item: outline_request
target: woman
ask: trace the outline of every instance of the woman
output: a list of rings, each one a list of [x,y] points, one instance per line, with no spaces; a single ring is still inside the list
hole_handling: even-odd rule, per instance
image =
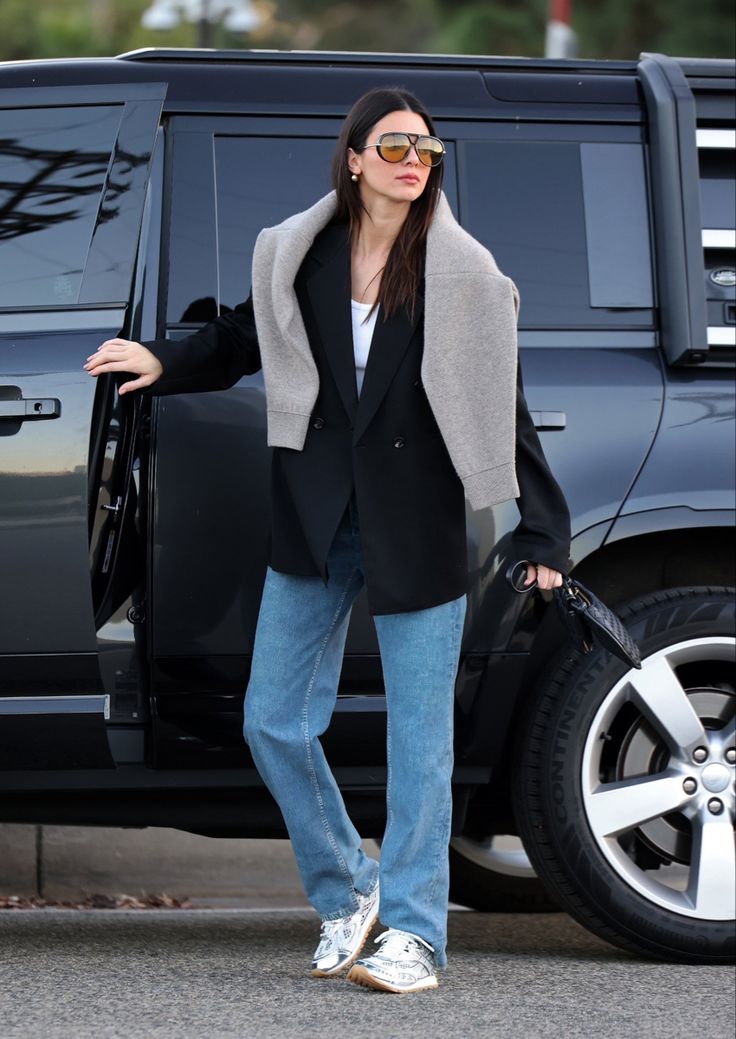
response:
[[[273,447],[271,544],[245,704],[244,735],[260,773],[282,809],[308,898],[323,920],[311,972],[318,978],[346,972],[351,981],[394,993],[434,988],[446,960],[454,691],[465,611],[468,575],[465,499],[475,510],[516,497],[523,518],[514,533],[516,547],[529,561],[526,583],[548,589],[560,585],[569,560],[570,517],[562,492],[548,468],[524,400],[517,350],[518,291],[487,250],[458,225],[441,190],[444,148],[427,113],[414,95],[400,88],[377,88],[358,99],[345,120],[333,159],[333,190],[307,210],[261,232],[255,245],[250,299],[181,342],[108,340],[84,365],[90,373],[131,372],[139,376],[119,388],[158,394],[225,388],[263,367],[267,406],[268,444]],[[387,824],[379,863],[365,855],[319,742],[334,708],[351,607],[363,584],[377,629],[387,701]],[[378,916],[386,928],[373,954],[358,958]]]

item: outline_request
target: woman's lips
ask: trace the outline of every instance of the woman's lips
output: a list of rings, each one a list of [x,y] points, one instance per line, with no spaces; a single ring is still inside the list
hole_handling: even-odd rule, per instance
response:
[[[419,177],[413,174],[409,174],[407,175],[401,176],[396,179],[398,179],[414,183],[419,182]]]

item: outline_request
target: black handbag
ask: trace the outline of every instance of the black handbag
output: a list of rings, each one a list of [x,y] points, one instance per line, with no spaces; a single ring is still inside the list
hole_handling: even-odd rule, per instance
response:
[[[552,589],[555,602],[564,625],[578,649],[584,653],[591,652],[595,638],[609,652],[615,655],[634,668],[641,669],[642,665],[639,647],[618,615],[608,607],[589,589],[579,581],[563,574],[562,585]],[[528,561],[524,560],[510,564],[506,577],[516,592],[525,592],[537,587],[537,581],[524,587],[523,582],[526,577]]]
[[[578,581],[563,575],[563,584],[553,589],[554,598],[561,616],[578,648],[587,653],[592,650],[594,636],[610,652],[638,670],[642,667],[639,647],[618,615],[608,607],[589,589]]]

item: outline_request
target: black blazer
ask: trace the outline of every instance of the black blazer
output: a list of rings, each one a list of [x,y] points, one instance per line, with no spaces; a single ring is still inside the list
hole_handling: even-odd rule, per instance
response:
[[[332,222],[317,235],[296,276],[294,286],[319,375],[320,387],[302,452],[275,446],[272,457],[272,521],[269,565],[280,572],[329,578],[326,555],[354,488],[358,507],[369,610],[373,615],[423,609],[457,598],[467,590],[468,576],[465,496],[420,380],[423,345],[423,297],[419,300],[412,320],[406,306],[385,321],[379,308],[360,397],[357,392],[352,337],[350,246],[346,224]],[[182,341],[154,340],[143,343],[162,361],[163,376],[144,392],[155,395],[227,388],[261,368],[251,297]],[[513,534],[517,557],[545,563],[565,573],[569,570],[570,516],[566,501],[547,464],[524,397],[520,364],[518,368],[516,461],[521,519]]]

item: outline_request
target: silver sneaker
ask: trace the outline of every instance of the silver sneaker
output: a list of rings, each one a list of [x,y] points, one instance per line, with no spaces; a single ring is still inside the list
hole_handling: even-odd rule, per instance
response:
[[[381,949],[370,956],[357,960],[347,975],[347,979],[364,986],[396,993],[405,993],[437,987],[438,982],[435,970],[434,953],[432,946],[418,936],[406,931],[390,928],[374,940],[381,945]]]
[[[379,909],[379,881],[368,895],[358,893],[359,909],[351,915],[333,920],[322,920],[319,943],[312,960],[312,975],[316,977],[325,977],[338,974],[354,963],[361,951],[372,928],[378,919]]]

